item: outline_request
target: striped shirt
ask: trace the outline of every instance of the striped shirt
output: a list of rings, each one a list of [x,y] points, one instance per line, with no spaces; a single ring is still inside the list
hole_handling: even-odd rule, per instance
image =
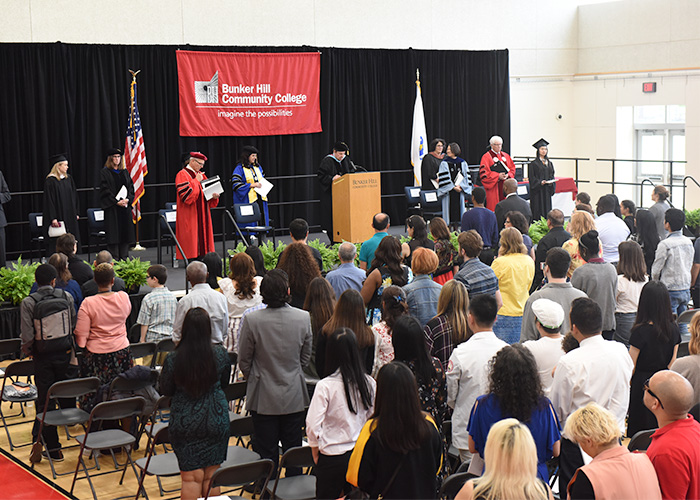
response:
[[[172,337],[173,327],[173,322],[177,305],[177,298],[165,287],[159,287],[154,289],[144,297],[137,320],[137,324],[149,326],[145,338],[145,342],[157,342],[162,339]]]
[[[470,299],[479,294],[484,294],[495,295],[499,288],[498,280],[493,270],[488,266],[481,262],[478,257],[470,259],[463,264],[454,279],[463,283],[467,288]]]

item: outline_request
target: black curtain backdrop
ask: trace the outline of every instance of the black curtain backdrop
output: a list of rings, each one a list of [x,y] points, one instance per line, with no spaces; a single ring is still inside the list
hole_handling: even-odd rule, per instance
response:
[[[347,141],[353,161],[369,170],[382,171],[382,195],[403,193],[403,186],[413,184],[412,173],[389,173],[410,168],[410,142],[415,91],[415,70],[419,67],[428,136],[458,142],[468,163],[478,163],[492,134],[501,134],[508,152],[510,129],[508,51],[459,51],[356,49],[301,47],[249,47],[101,45],[59,44],[0,44],[0,64],[4,74],[0,82],[0,147],[6,159],[2,168],[12,193],[40,191],[50,168],[48,156],[67,151],[70,170],[80,191],[81,218],[89,207],[98,206],[94,187],[108,147],[123,148],[129,108],[130,69],[138,70],[138,97],[149,170],[142,205],[144,216],[140,224],[140,240],[145,243],[156,238],[156,212],[175,197],[174,186],[148,186],[173,183],[180,166],[180,152],[198,150],[210,157],[205,172],[229,180],[243,145],[252,144],[260,150],[259,160],[267,177],[290,176],[276,181],[271,197],[271,215],[277,227],[287,227],[292,218],[303,217],[313,226],[319,224],[319,185],[313,173],[336,140]],[[321,113],[323,133],[259,137],[180,137],[176,53],[177,49],[231,52],[321,52]],[[16,195],[5,207],[8,218],[8,250],[13,258],[29,247],[28,213],[42,211],[42,195]],[[383,208],[396,224],[402,224],[406,205],[403,196],[383,197]],[[215,232],[221,232],[221,213],[215,215]],[[86,222],[81,221],[83,241],[86,233]],[[226,185],[229,205],[232,195]]]

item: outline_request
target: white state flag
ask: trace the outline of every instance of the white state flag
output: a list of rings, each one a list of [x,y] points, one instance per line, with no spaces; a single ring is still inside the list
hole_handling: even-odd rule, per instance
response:
[[[428,144],[423,105],[421,94],[420,81],[416,79],[416,96],[414,108],[413,119],[411,142],[411,162],[413,166],[414,178],[414,182],[417,187],[421,184],[421,163],[423,158],[427,152],[427,148]]]

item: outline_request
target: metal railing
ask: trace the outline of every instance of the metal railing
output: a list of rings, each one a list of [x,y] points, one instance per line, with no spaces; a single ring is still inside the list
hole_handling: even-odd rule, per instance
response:
[[[579,177],[579,162],[586,161],[590,161],[590,158],[580,157],[548,157],[553,161],[574,161],[574,165],[575,171],[574,180],[577,186],[581,183],[589,183],[592,181],[586,180],[581,180]],[[525,170],[525,165],[529,165],[535,158],[530,156],[514,156],[512,160],[520,162],[523,166],[523,176],[527,177]]]

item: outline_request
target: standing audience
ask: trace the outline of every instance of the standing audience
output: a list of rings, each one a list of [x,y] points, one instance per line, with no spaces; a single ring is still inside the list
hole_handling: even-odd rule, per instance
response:
[[[636,207],[635,203],[631,200],[623,200],[620,204],[620,209],[623,220],[628,227],[631,235],[636,232],[635,225],[635,219]]]
[[[425,221],[420,215],[413,215],[406,220],[406,224],[408,235],[411,239],[406,243],[402,243],[402,255],[404,259],[403,263],[408,266],[411,267],[413,252],[419,248],[424,248],[434,250],[434,242],[428,238],[428,229]]]
[[[537,245],[535,256],[535,275],[529,292],[533,292],[541,286],[544,277],[543,266],[548,250],[555,247],[560,247],[572,237],[564,228],[564,215],[562,211],[558,209],[552,209],[547,216],[547,223],[549,230],[547,234],[541,238]]]
[[[81,286],[88,281],[93,278],[93,269],[81,259],[76,256],[78,244],[74,235],[69,232],[58,237],[56,241],[56,252],[65,254],[68,258],[68,267],[72,276]]]
[[[617,271],[613,265],[606,262],[600,256],[600,243],[597,231],[593,230],[581,236],[579,243],[581,254],[587,263],[575,270],[571,278],[571,285],[582,291],[599,305],[602,311],[602,321],[603,337],[610,341],[613,337],[615,326],[615,318],[617,286]]]
[[[503,302],[503,307],[499,310],[497,319],[494,329],[497,337],[511,344],[519,341],[521,332],[523,309],[529,296],[528,292],[535,273],[534,261],[526,253],[526,248],[523,242],[521,234],[516,228],[512,227],[501,230],[500,246],[498,257],[493,262],[491,266],[498,279],[499,287]]]
[[[505,228],[514,227],[522,234],[523,242],[527,251],[526,253],[535,261],[535,253],[532,240],[528,233],[529,225],[524,215],[517,211],[510,211],[506,213],[504,225]]]
[[[181,340],[172,353],[166,358],[159,382],[161,394],[172,397],[170,416],[168,424],[170,439],[180,468],[182,481],[181,499],[186,500],[201,498],[207,494],[212,476],[226,459],[229,434],[229,422],[228,405],[223,389],[228,386],[231,373],[231,364],[225,348],[219,345],[212,345],[211,332],[211,322],[206,311],[198,306],[187,312],[183,322]],[[213,488],[210,494],[218,496],[219,488]]]
[[[362,429],[350,459],[347,472],[347,481],[369,495],[369,498],[402,499],[416,499],[435,498],[437,494],[437,477],[442,465],[442,439],[432,418],[421,410],[415,377],[406,365],[395,361],[383,367],[378,374],[374,414]]]
[[[612,341],[607,341],[601,336],[603,317],[600,306],[591,298],[579,298],[573,301],[570,314],[572,336],[579,342],[579,346],[566,354],[561,358],[555,370],[551,393],[551,400],[563,427],[573,412],[591,402],[595,402],[611,411],[617,423],[619,435],[624,433],[625,423],[629,402],[629,382],[634,368],[631,358],[622,344]],[[574,437],[564,432],[561,445],[560,464],[559,492],[565,491],[576,470],[584,464],[583,458],[577,444],[573,441]]]
[[[619,253],[620,259],[617,267],[618,277],[617,281],[615,321],[616,326],[613,339],[622,343],[629,348],[629,340],[639,305],[639,298],[643,288],[648,281],[645,271],[646,267],[641,247],[635,241],[626,241],[619,244]]]
[[[374,258],[367,273],[367,277],[362,287],[361,294],[367,309],[367,321],[371,326],[381,321],[381,296],[386,286],[394,285],[402,287],[410,282],[412,277],[410,268],[402,264],[401,247],[400,241],[395,236],[387,236],[381,240],[374,253]]]
[[[380,242],[388,235],[388,229],[390,226],[390,219],[388,215],[384,213],[379,213],[374,215],[372,223],[372,227],[374,231],[374,235],[369,239],[362,243],[359,256],[359,265],[360,269],[365,270],[369,269],[373,262],[375,254]]]
[[[502,305],[502,300],[498,280],[492,268],[484,263],[479,258],[480,254],[483,248],[483,241],[479,233],[475,230],[468,230],[470,231],[460,233],[458,239],[460,256],[464,261],[454,279],[464,284],[469,294],[470,298],[480,294],[487,294],[493,296],[497,301],[499,309]]]
[[[564,309],[556,302],[544,298],[535,300],[531,307],[537,331],[540,336],[539,340],[530,340],[523,343],[523,347],[529,349],[535,360],[543,390],[545,396],[549,397],[553,380],[553,372],[560,358],[565,354],[562,345],[563,337],[560,330],[565,317]]]
[[[474,229],[481,237],[483,241],[483,246],[480,258],[486,265],[490,265],[494,257],[495,251],[497,247],[499,231],[496,216],[492,210],[485,208],[486,192],[483,187],[478,186],[473,189],[472,199],[474,207],[463,214],[461,221],[461,232],[467,232]]]
[[[668,292],[664,284],[658,281],[652,281],[643,286],[639,301],[639,308],[629,341],[629,353],[634,365],[634,373],[631,379],[631,386],[627,436],[632,437],[637,431],[650,429],[655,427],[655,421],[654,417],[643,404],[643,394],[646,381],[655,373],[662,370],[667,370],[673,363],[676,358],[678,346],[681,340],[679,330],[672,316]]]
[[[667,188],[662,185],[656,185],[652,193],[651,198],[655,203],[649,208],[649,212],[654,216],[658,236],[660,240],[665,239],[667,235],[665,225],[665,214],[671,207],[668,201],[670,194]]]
[[[354,334],[349,328],[339,328],[330,335],[327,348],[330,375],[317,383],[306,418],[306,428],[308,439],[316,464],[315,468],[316,482],[316,499],[335,499],[350,491],[345,479],[350,457],[361,430],[373,412],[376,383],[365,371]]]
[[[263,458],[270,458],[277,465],[280,453],[279,442],[284,452],[293,447],[301,445],[305,407],[310,403],[302,368],[309,362],[312,348],[312,335],[309,313],[290,306],[289,283],[286,273],[278,268],[268,272],[261,284],[261,294],[267,307],[250,313],[243,318],[239,346],[239,367],[247,381],[246,406],[252,415],[255,438],[253,442],[255,451]],[[299,470],[287,468],[286,475],[297,475]]]
[[[523,311],[523,318],[520,341],[535,340],[539,339],[539,331],[536,326],[532,306],[535,301],[541,299],[548,299],[559,304],[565,312],[561,330],[565,333],[569,333],[569,318],[568,312],[571,308],[571,304],[574,299],[587,296],[584,292],[573,287],[571,283],[565,277],[571,261],[569,254],[561,248],[555,247],[547,252],[544,268],[544,274],[547,279],[547,284],[537,291],[531,294],[525,304]]]
[[[616,266],[619,259],[618,248],[619,244],[628,238],[630,231],[626,224],[615,214],[615,210],[619,208],[616,198],[611,195],[606,195],[601,197],[598,201],[596,209],[597,213],[596,226],[602,246],[602,254],[604,262],[612,264]]]
[[[310,361],[303,370],[305,374],[315,379],[321,378],[316,367],[316,358],[318,338],[323,327],[333,314],[336,303],[336,296],[330,284],[324,278],[318,277],[310,282],[303,309],[310,314],[312,333],[312,353]]]
[[[571,235],[571,239],[567,240],[562,246],[571,256],[571,263],[566,277],[570,278],[576,269],[587,262],[581,257],[579,241],[582,236],[592,230],[596,230],[595,221],[590,213],[583,211],[575,211],[571,216],[567,229]]]
[[[403,289],[392,285],[384,290],[382,297],[382,321],[372,326],[372,330],[376,340],[376,345],[374,363],[372,375],[375,376],[380,368],[394,360],[394,351],[392,342],[393,328],[396,322],[401,316],[409,314],[409,308],[407,302],[406,294]]]
[[[181,298],[178,303],[173,323],[173,339],[176,343],[180,341],[183,321],[185,316],[189,310],[195,307],[201,307],[207,311],[211,322],[211,334],[212,344],[226,345],[228,334],[228,306],[226,297],[221,293],[211,288],[207,282],[208,272],[205,264],[198,261],[193,261],[186,267],[186,276],[192,287],[188,294]]]
[[[228,277],[219,280],[219,287],[226,299],[228,314],[227,338],[225,347],[231,352],[237,352],[238,342],[237,335],[244,311],[261,303],[260,286],[263,278],[256,275],[253,259],[245,253],[239,252],[230,257]]]
[[[693,399],[695,403],[700,403],[700,314],[695,313],[689,325],[690,337],[688,345],[689,356],[677,358],[670,369],[680,374],[688,380],[694,389],[694,397]]]
[[[648,457],[643,453],[632,453],[620,443],[621,434],[614,414],[594,402],[574,411],[566,422],[565,431],[581,448],[586,454],[593,458],[591,462],[578,468],[567,488],[568,498],[572,500],[597,499],[633,499],[658,500],[662,498],[657,475]]]
[[[503,229],[507,213],[511,211],[516,211],[522,214],[526,218],[528,226],[532,222],[533,218],[529,202],[519,196],[517,192],[518,184],[516,180],[511,178],[506,180],[503,184],[505,198],[497,204],[494,211],[496,216],[499,231]]]
[[[434,240],[434,250],[438,258],[438,266],[433,275],[433,280],[439,284],[443,285],[454,277],[459,268],[457,261],[458,254],[452,243],[450,232],[444,220],[438,216],[430,220],[429,228]]]
[[[464,342],[471,336],[467,320],[467,312],[469,305],[469,296],[466,288],[460,281],[450,280],[443,286],[438,300],[437,315],[428,322],[424,329],[424,338],[428,354],[438,359],[445,369],[455,347]]]
[[[654,262],[652,266],[651,279],[660,280],[668,288],[671,301],[671,308],[674,314],[680,316],[687,308],[690,299],[691,271],[694,255],[694,248],[691,240],[682,234],[682,230],[685,224],[685,213],[678,209],[672,208],[665,211],[665,229],[670,234],[658,244]]]
[[[437,267],[438,263],[438,258],[434,251],[426,248],[418,248],[413,252],[412,269],[414,278],[411,283],[407,284],[403,288],[406,295],[410,314],[418,319],[422,328],[426,325],[428,321],[436,315],[437,311],[437,304],[442,286],[434,281],[431,275]]]
[[[688,381],[674,372],[659,371],[645,385],[644,404],[656,417],[659,429],[651,436],[651,443],[647,451],[647,455],[651,461],[657,473],[663,499],[700,499],[700,424],[687,411],[697,402],[693,397],[693,389]]]
[[[300,242],[296,242],[287,246],[280,256],[278,261],[277,268],[283,270],[288,275],[291,293],[291,299],[290,306],[302,309],[310,282],[315,278],[322,275],[311,251],[311,247],[304,243]]]
[[[635,218],[636,233],[629,238],[639,243],[643,251],[647,274],[651,276],[652,267],[656,254],[656,250],[660,240],[656,227],[656,223],[653,215],[649,210],[643,209],[637,209]]]
[[[291,221],[289,227],[292,243],[299,243],[307,246],[312,255],[313,258],[316,262],[319,272],[323,274],[323,266],[322,257],[319,250],[308,245],[309,227],[307,221],[301,218],[298,218]],[[329,236],[332,242],[334,238]],[[290,284],[292,280],[290,275]]]
[[[470,452],[477,454],[483,458],[488,434],[493,424],[506,418],[515,418],[527,426],[536,444],[538,460],[537,475],[544,482],[548,482],[547,460],[559,455],[560,443],[559,423],[550,401],[544,396],[535,360],[530,351],[519,345],[505,347],[498,352],[490,363],[489,382],[488,392],[477,399],[471,411],[468,428]],[[470,466],[470,472],[481,475],[482,469]]]
[[[98,252],[93,263],[93,268],[103,263],[107,263],[113,266],[113,255],[107,250],[103,250]],[[81,285],[83,297],[95,295],[98,293],[98,287],[93,277]],[[113,291],[123,291],[127,292],[125,283],[122,278],[115,276],[115,282],[113,286]]]
[[[202,257],[202,262],[206,265],[208,274],[207,279],[207,284],[214,290],[221,292],[219,282],[223,277],[223,265],[221,257],[219,256],[217,252],[209,252]]]
[[[153,289],[143,299],[137,320],[137,324],[141,325],[140,342],[156,342],[168,338],[172,338],[173,330],[173,323],[177,306],[177,300],[173,293],[169,291],[165,284],[167,280],[167,271],[164,265],[156,264],[147,268],[147,284]]]
[[[326,278],[333,288],[336,297],[340,297],[343,292],[348,289],[354,289],[361,292],[363,283],[366,277],[365,271],[356,267],[354,263],[357,253],[356,246],[350,242],[344,242],[339,246],[338,253],[340,264],[335,270],[329,272],[326,276]]]
[[[74,307],[77,312],[83,299],[81,288],[73,278],[68,267],[68,259],[66,255],[62,253],[53,253],[47,262],[56,269],[58,276],[56,281],[55,288],[63,290],[70,294],[73,298]],[[34,282],[30,290],[30,294],[36,292],[39,286],[37,282]]]
[[[538,478],[538,460],[536,444],[529,430],[524,424],[513,418],[508,418],[495,423],[489,431],[484,449],[485,459],[485,470],[482,478],[468,480],[454,499],[459,500],[502,499],[540,500],[554,499],[547,483]]]
[[[493,327],[497,314],[497,304],[495,298],[489,295],[481,294],[470,299],[467,320],[470,331],[474,332],[470,339],[455,348],[449,360],[447,372],[448,405],[454,409],[452,420],[452,443],[458,449],[462,462],[468,461],[470,457],[467,426],[472,408],[477,397],[487,392],[488,384],[488,363],[495,354],[508,344],[497,338],[493,331]]]

